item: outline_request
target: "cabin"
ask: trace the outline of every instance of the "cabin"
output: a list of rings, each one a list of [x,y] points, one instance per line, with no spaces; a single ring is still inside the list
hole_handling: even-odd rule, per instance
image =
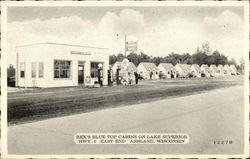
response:
[[[220,76],[226,76],[227,74],[227,73],[223,65],[219,64],[218,67],[219,72]]]
[[[136,71],[137,73],[137,69],[135,65],[131,62],[129,62],[129,60],[125,58],[125,59],[122,60],[124,61],[118,61],[113,64],[111,68],[111,69],[113,73],[113,77],[115,80],[118,70],[120,75],[120,76],[125,79],[126,77],[127,79],[130,74],[131,76],[132,77],[130,78],[135,79],[134,74]]]
[[[174,66],[170,63],[160,63],[158,66],[158,68],[160,72],[161,73],[167,78],[176,78],[176,70]]]
[[[92,85],[99,83],[107,86],[107,72],[109,65],[109,49],[105,48],[89,46],[76,45],[57,43],[46,42],[44,43],[40,43],[24,45],[16,47],[16,87],[56,87],[77,86],[81,85],[85,86]]]
[[[201,77],[201,69],[199,65],[197,64],[192,64],[191,67],[191,73],[192,73],[194,77]]]
[[[190,76],[192,71],[191,70],[191,66],[186,64],[177,64],[176,63],[175,68],[177,71],[177,77],[186,78],[184,77],[189,77]]]
[[[142,78],[147,79],[159,79],[159,70],[157,66],[153,63],[147,62],[141,62],[137,67],[137,72]]]
[[[237,71],[238,72],[236,67],[234,66],[236,65],[231,65],[229,66],[231,71],[231,75],[237,75]]]
[[[224,65],[225,75],[230,76],[231,76],[231,70],[229,66],[230,65],[225,64],[227,65]]]
[[[200,68],[201,68],[201,76],[204,77],[210,77],[211,76],[210,72],[211,72],[207,64],[202,64]]]
[[[215,65],[210,65],[209,69],[210,67],[210,76],[212,77],[216,77],[220,76],[220,72],[217,66]]]

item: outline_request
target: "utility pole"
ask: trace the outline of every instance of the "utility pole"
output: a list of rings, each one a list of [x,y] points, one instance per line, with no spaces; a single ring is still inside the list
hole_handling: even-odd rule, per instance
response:
[[[125,35],[125,59],[126,57],[126,33]]]

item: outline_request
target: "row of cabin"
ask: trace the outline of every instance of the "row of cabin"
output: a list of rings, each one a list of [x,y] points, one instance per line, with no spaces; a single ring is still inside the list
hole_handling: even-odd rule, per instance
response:
[[[215,66],[217,65],[211,65],[209,66],[203,63],[200,67],[198,64],[191,64],[193,65],[185,64],[177,64],[174,66],[170,63],[160,63],[157,67],[154,63],[146,62],[141,62],[137,67],[131,62],[129,62],[129,66],[125,72],[131,72],[132,75],[134,75],[133,71],[139,73],[142,78],[147,79],[158,79],[162,77],[163,76],[166,78],[175,78],[180,77],[178,78],[193,77],[209,77],[228,76],[235,75],[237,74],[237,70],[235,66],[233,65],[221,65]],[[118,67],[122,68],[122,63],[124,62],[117,62],[113,65],[112,69],[114,73]]]
[[[158,67],[153,63],[142,62],[137,67],[126,59],[121,62],[116,62],[111,69],[109,66],[109,55],[110,53],[108,48],[104,48],[89,46],[74,45],[58,43],[44,42],[46,43],[37,43],[24,45],[16,47],[16,60],[15,85],[18,87],[55,87],[76,86],[80,85],[89,86],[99,83],[102,85],[108,85],[112,77],[119,80],[123,79],[134,78],[134,73],[137,72],[143,79],[158,79],[163,75],[167,78],[186,77],[191,73],[200,78],[202,75],[209,76],[229,75],[236,74],[237,70],[232,64],[231,66],[225,65],[226,66],[219,65],[217,68],[214,64],[209,67],[207,65],[203,65],[200,67],[196,65],[177,64],[176,66],[171,65],[173,64],[161,63]]]

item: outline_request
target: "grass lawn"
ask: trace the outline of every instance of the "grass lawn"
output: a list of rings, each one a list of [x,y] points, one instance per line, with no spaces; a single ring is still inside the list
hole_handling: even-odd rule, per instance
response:
[[[206,91],[243,84],[243,76],[239,76],[235,77],[208,78],[192,79],[178,79],[150,81],[139,81],[139,85],[106,87],[98,88],[85,88],[79,87],[57,88],[52,88],[28,90],[17,92],[8,93],[8,124],[11,125],[19,124],[56,117],[92,111],[114,107],[149,102],[156,100],[189,95]]]

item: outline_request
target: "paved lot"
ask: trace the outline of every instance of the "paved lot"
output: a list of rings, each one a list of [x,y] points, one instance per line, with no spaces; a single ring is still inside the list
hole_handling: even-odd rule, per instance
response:
[[[156,101],[149,103],[145,103],[108,109],[75,115],[64,117],[60,117],[31,123],[8,127],[8,148],[10,154],[198,154],[227,154],[242,153],[243,147],[243,135],[244,128],[243,124],[244,106],[244,102],[243,86],[231,86],[233,87],[204,92],[199,94],[175,98]],[[81,133],[92,133],[96,132],[107,133],[138,133],[142,132],[147,133],[188,133],[190,137],[190,143],[186,145],[76,145],[73,140],[74,134]],[[234,144],[222,145],[215,145],[213,141],[232,140]]]

